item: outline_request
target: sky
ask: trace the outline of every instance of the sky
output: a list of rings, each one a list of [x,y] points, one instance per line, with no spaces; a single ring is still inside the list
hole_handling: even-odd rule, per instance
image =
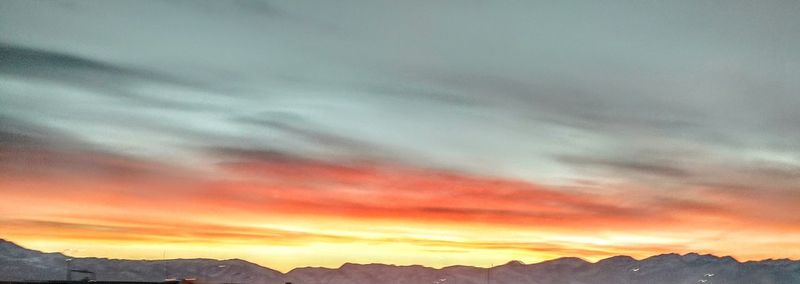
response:
[[[34,249],[80,256],[146,259],[189,257],[240,258],[283,271],[302,266],[338,267],[344,262],[489,266],[515,259],[530,263],[568,255],[594,260],[622,254],[639,258],[668,252],[731,255],[740,260],[800,257],[800,64],[800,1],[652,1],[246,1],[23,1],[0,1],[0,237]]]

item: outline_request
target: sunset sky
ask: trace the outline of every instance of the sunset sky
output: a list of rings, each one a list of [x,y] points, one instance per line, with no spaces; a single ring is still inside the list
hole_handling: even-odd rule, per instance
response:
[[[731,255],[740,260],[800,257],[800,13],[799,1],[651,1],[257,1],[5,1],[0,2],[0,238],[34,249],[83,256],[144,259],[204,257],[243,259],[283,271],[302,266],[338,267],[345,262],[419,264],[436,267],[458,264],[485,266],[516,260],[535,262],[565,256],[596,260],[620,254],[642,257],[669,252]]]

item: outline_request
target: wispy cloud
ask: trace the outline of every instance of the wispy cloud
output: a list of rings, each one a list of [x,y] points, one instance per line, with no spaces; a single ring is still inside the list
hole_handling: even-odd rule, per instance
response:
[[[7,1],[0,5],[0,214],[14,237],[45,242],[44,231],[75,241],[83,235],[109,240],[125,238],[143,248],[168,239],[191,243],[259,240],[270,253],[297,253],[293,263],[313,264],[301,249],[285,250],[282,245],[314,247],[321,255],[339,251],[360,251],[373,241],[381,244],[368,261],[383,260],[378,253],[403,257],[402,245],[419,246],[425,261],[448,263],[425,251],[504,250],[503,256],[577,254],[591,257],[616,253],[649,254],[664,250],[695,250],[747,257],[800,255],[797,249],[768,249],[743,235],[780,234],[762,241],[782,248],[795,243],[800,165],[798,71],[797,3],[733,1],[714,3],[536,3],[280,2],[256,1],[150,1],[72,2]],[[18,204],[49,204],[20,211]],[[134,213],[147,223],[122,217]],[[486,254],[475,262],[488,261],[496,255]]]

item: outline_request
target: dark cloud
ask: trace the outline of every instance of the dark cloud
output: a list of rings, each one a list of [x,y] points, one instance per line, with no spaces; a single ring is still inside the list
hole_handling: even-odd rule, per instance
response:
[[[652,160],[636,160],[635,154],[631,153],[633,157],[607,158],[605,159],[601,158],[570,156],[563,156],[556,158],[560,161],[578,167],[589,167],[604,168],[614,175],[639,174],[644,174],[669,177],[672,178],[687,178],[693,176],[690,171],[676,166],[673,162],[668,161],[659,163]]]
[[[381,146],[359,140],[350,134],[344,134],[333,133],[321,125],[317,125],[310,121],[299,116],[288,113],[265,112],[250,116],[235,119],[235,121],[260,127],[268,131],[277,131],[292,136],[300,141],[317,145],[330,150],[335,154],[343,154],[358,159],[372,159],[387,158],[391,156],[396,156],[395,150],[390,150],[386,147]]]
[[[100,61],[62,53],[0,43],[0,66],[0,73],[11,75],[29,77],[35,77],[52,80],[81,80],[75,84],[101,85],[107,80],[116,78],[115,82],[106,82],[106,84],[113,84],[126,83],[130,80],[150,81],[173,84],[189,84],[164,74],[120,66]]]
[[[0,120],[0,175],[7,177],[22,177],[31,179],[48,178],[73,179],[94,178],[112,180],[135,180],[144,181],[158,179],[169,179],[180,173],[175,166],[105,150],[100,146],[89,144],[74,136],[55,130],[8,118]]]
[[[0,116],[0,145],[7,147],[32,146],[37,146],[42,144],[46,133],[43,129],[34,127],[28,123],[23,122],[7,116]]]
[[[251,149],[228,147],[216,147],[206,150],[213,155],[216,155],[223,159],[231,160],[235,160],[273,162],[285,163],[306,162],[312,161],[312,159],[275,150],[261,149]]]
[[[270,16],[281,15],[282,11],[269,3],[265,1],[259,0],[236,0],[232,2],[237,6],[246,11],[254,12],[260,14]]]
[[[207,109],[209,105],[189,103],[178,103],[174,101],[156,96],[138,93],[133,89],[148,84],[162,84],[178,86],[189,88],[199,88],[203,86],[198,83],[153,71],[128,67],[63,53],[0,43],[0,74],[30,80],[35,79],[53,82],[79,88],[85,88],[97,91],[102,95],[124,99],[129,103],[136,103],[143,104],[148,107],[188,109]]]

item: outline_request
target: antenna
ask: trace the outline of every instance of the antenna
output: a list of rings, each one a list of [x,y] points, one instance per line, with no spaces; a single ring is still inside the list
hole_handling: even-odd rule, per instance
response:
[[[490,264],[490,266],[487,270],[487,274],[486,277],[487,275],[486,282],[487,284],[491,284],[491,269],[493,268],[493,264],[494,263]]]
[[[162,260],[164,264],[164,279],[168,279],[168,271],[167,264],[166,253],[166,249],[163,250]]]

